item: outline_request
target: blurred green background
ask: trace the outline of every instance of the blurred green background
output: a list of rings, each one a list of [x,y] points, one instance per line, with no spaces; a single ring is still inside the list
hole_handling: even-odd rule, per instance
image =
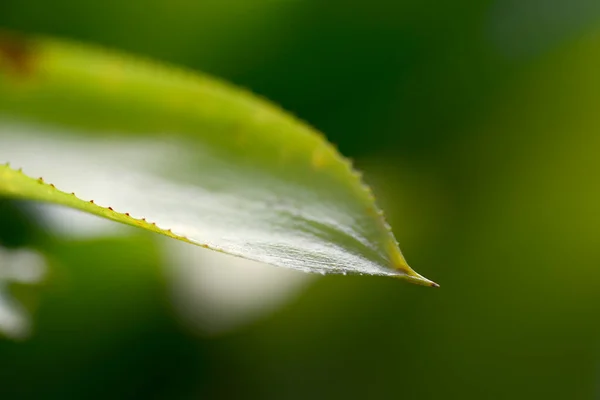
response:
[[[166,282],[164,259],[154,237],[141,232],[123,236],[68,238],[52,234],[37,218],[31,205],[0,201],[0,243],[6,247],[30,247],[43,253],[51,265],[46,279],[34,290],[14,286],[13,290],[34,316],[34,334],[26,341],[0,340],[0,398],[75,398],[454,399],[599,399],[600,393],[600,2],[583,0],[401,1],[338,2],[305,0],[95,2],[1,0],[0,27],[91,42],[198,69],[229,80],[269,98],[320,129],[363,169],[387,215],[411,266],[443,286],[435,291],[384,278],[329,276],[314,280],[300,295],[271,314],[223,334],[201,334],[175,317]]]

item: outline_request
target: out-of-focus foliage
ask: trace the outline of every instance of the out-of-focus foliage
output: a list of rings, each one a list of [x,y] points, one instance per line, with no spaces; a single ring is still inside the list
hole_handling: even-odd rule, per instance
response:
[[[358,6],[341,7],[333,1],[253,2],[254,13],[228,2],[183,6],[165,2],[137,8],[136,2],[94,9],[75,1],[38,2],[37,7],[7,0],[0,4],[0,23],[7,27],[90,40],[178,62],[217,74],[272,98],[322,130],[363,168],[397,229],[398,239],[411,254],[411,264],[427,275],[435,275],[444,286],[439,291],[425,291],[382,278],[326,277],[317,281],[296,300],[267,318],[223,336],[196,336],[172,320],[156,253],[147,237],[112,238],[109,244],[88,239],[67,241],[24,228],[38,239],[31,246],[52,256],[53,266],[36,310],[36,336],[23,343],[0,342],[3,399],[25,390],[42,397],[73,394],[82,397],[200,397],[321,398],[592,399],[598,396],[600,353],[600,275],[598,159],[600,86],[600,22],[592,1],[371,1]],[[133,279],[119,279],[113,268],[128,272]],[[4,236],[11,230],[0,224]]]

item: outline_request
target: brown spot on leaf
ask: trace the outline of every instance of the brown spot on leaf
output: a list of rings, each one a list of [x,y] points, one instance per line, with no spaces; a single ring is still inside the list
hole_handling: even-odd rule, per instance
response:
[[[0,71],[6,71],[14,76],[23,77],[29,76],[33,73],[35,64],[35,51],[33,43],[29,40],[22,36],[14,33],[0,31]]]

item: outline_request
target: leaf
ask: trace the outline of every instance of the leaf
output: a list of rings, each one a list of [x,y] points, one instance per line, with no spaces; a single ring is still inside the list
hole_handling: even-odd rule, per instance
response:
[[[0,166],[0,195],[60,204],[218,251],[278,266],[323,273],[357,273],[396,276],[421,285],[438,286],[412,270],[407,264],[369,189],[350,165],[321,134],[273,105],[249,93],[209,77],[67,42],[2,34],[0,42],[0,131],[3,135],[0,156],[12,165],[24,168],[24,172],[5,166]]]

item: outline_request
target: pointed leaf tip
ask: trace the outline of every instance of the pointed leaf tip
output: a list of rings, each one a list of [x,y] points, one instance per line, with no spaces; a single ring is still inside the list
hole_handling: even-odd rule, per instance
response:
[[[411,271],[415,274],[400,275],[399,277],[417,285],[432,287],[438,288],[441,286],[435,282],[432,281],[413,271]]]

